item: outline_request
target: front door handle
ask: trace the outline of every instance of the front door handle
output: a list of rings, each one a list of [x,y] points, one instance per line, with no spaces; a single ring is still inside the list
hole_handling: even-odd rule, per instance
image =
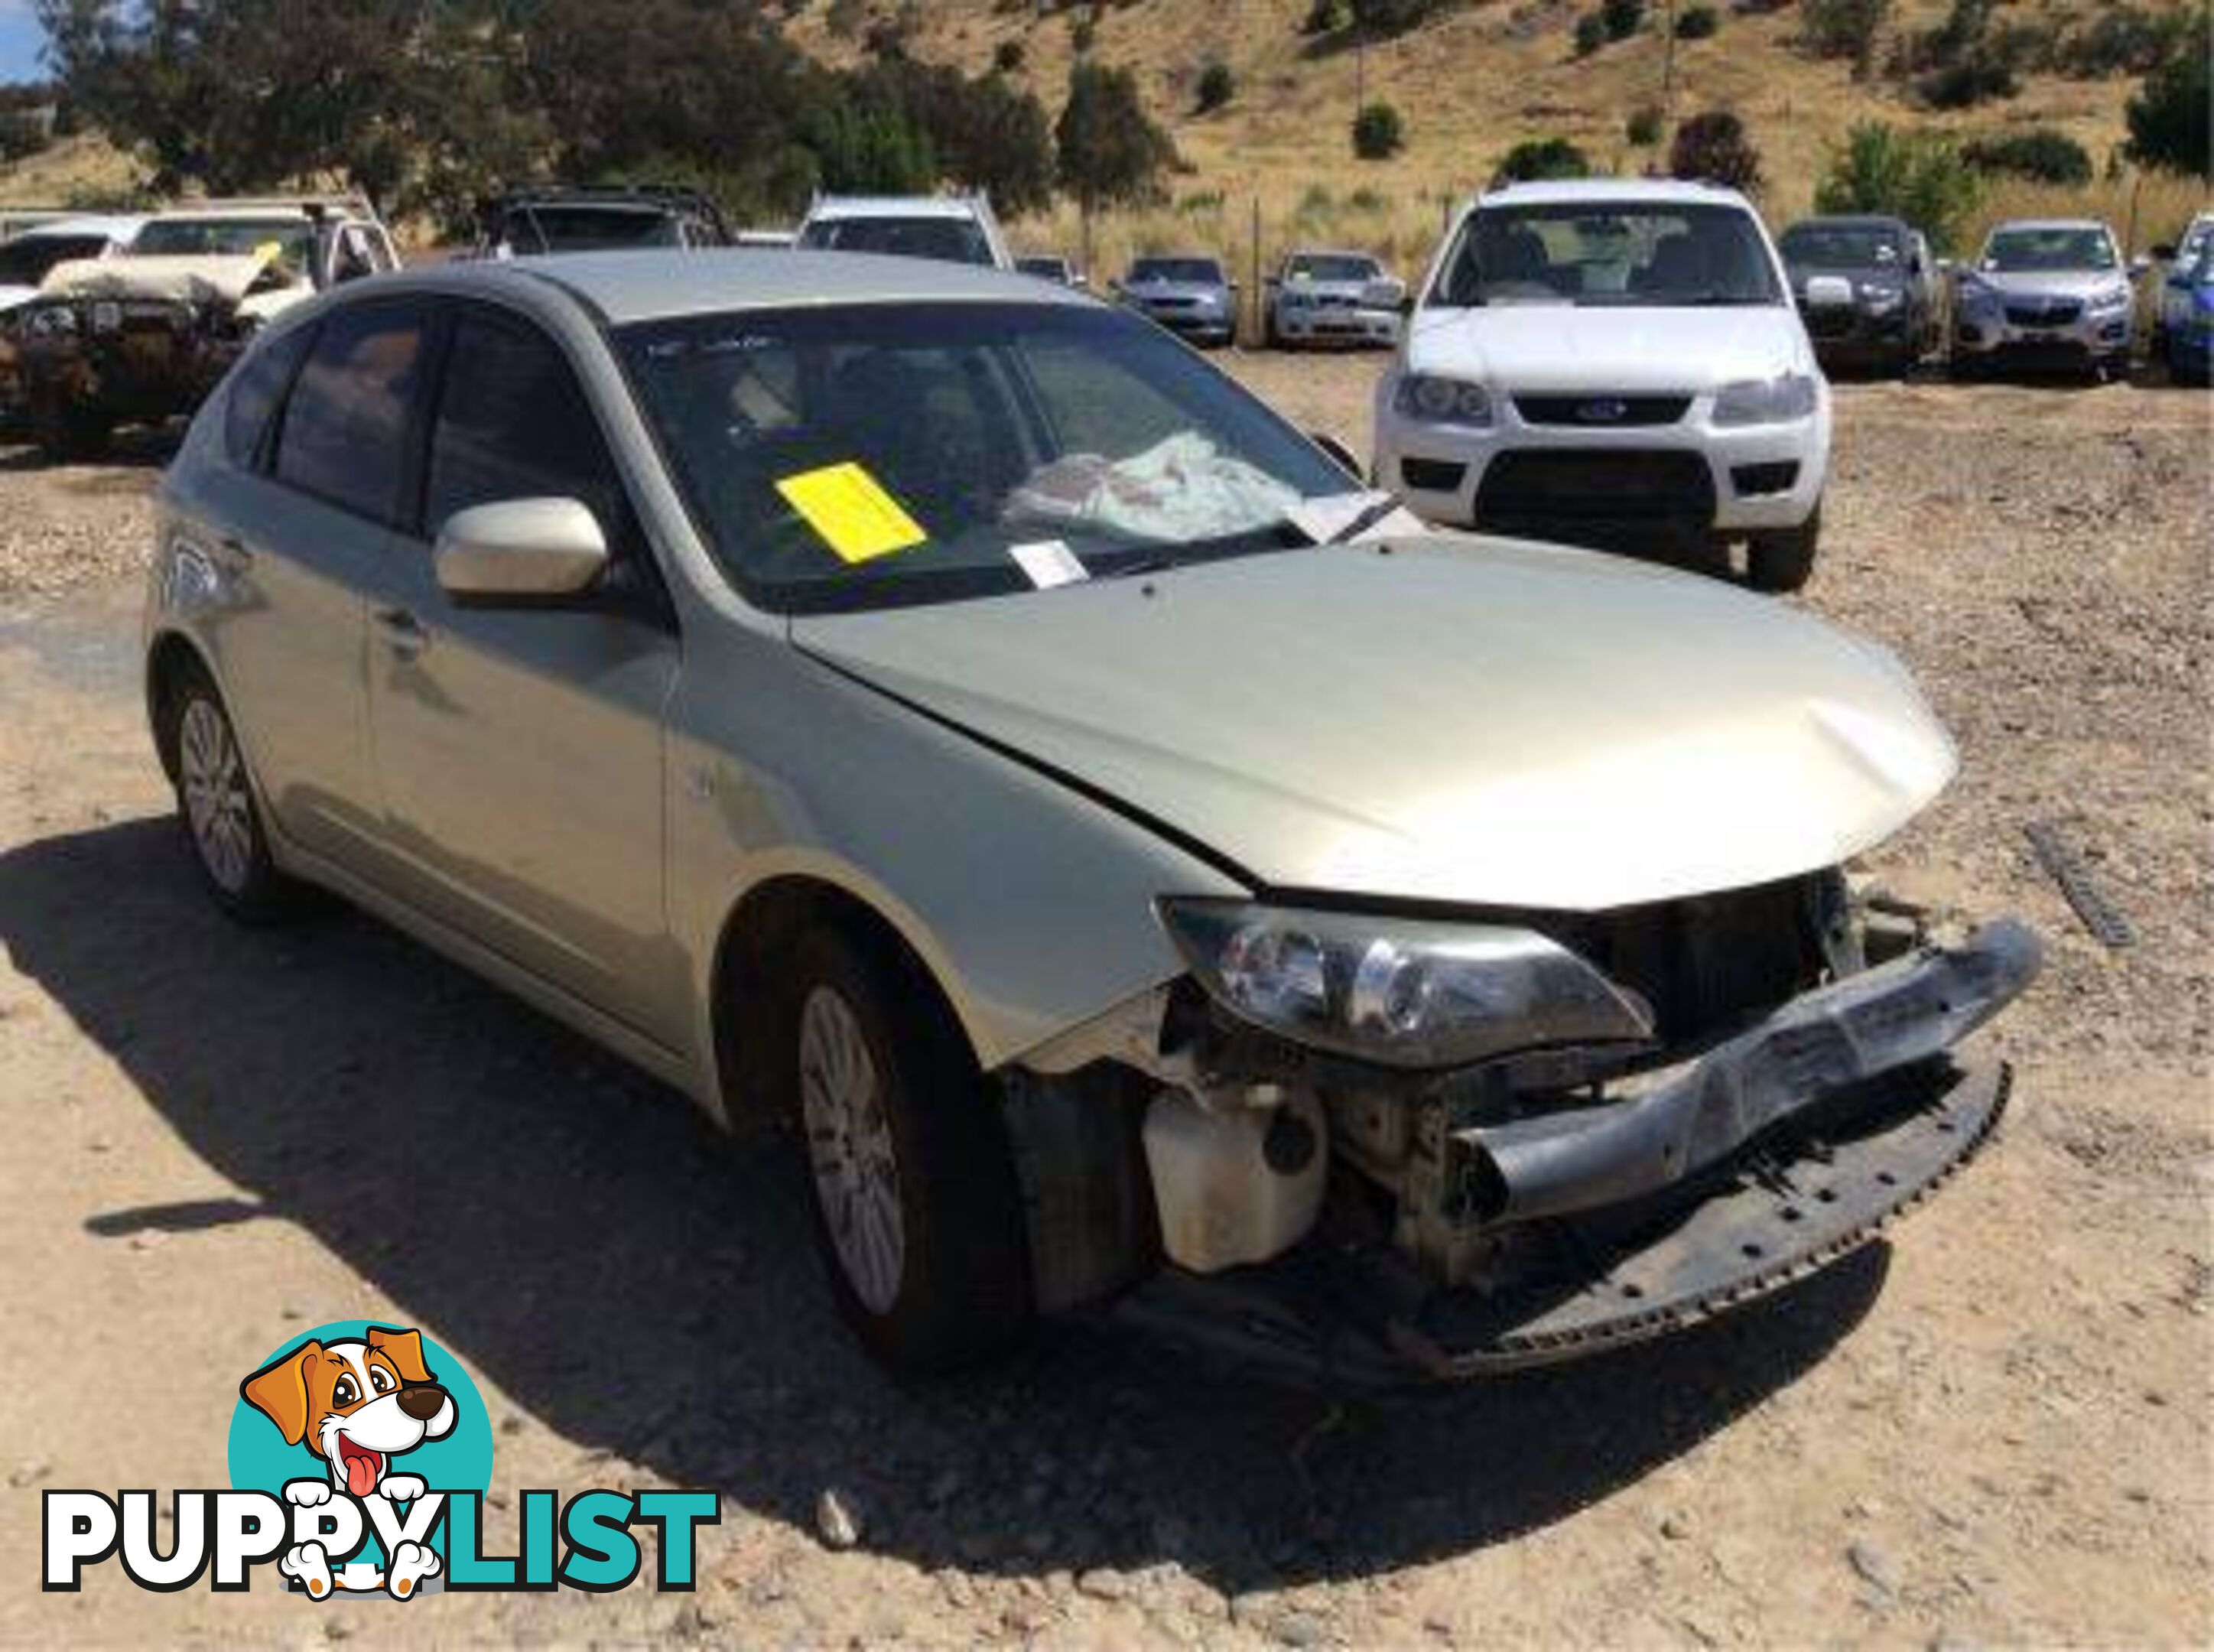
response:
[[[413,614],[405,609],[393,608],[378,611],[374,619],[392,652],[404,659],[412,658],[419,653],[430,640],[429,634]]]

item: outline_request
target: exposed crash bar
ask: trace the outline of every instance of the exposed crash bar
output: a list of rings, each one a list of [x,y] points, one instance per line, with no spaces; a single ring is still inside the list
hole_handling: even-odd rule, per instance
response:
[[[1622,1202],[1653,1192],[1722,1160],[1760,1133],[1845,1086],[1938,1055],[1978,1028],[2020,994],[2040,967],[2041,948],[2033,932],[2017,921],[2002,920],[1978,929],[1958,948],[1931,948],[1793,999],[1762,1024],[1716,1047],[1678,1076],[1641,1097],[1616,1105],[1457,1132],[1456,1141],[1473,1156],[1478,1211],[1488,1221],[1511,1221],[1563,1215]]]

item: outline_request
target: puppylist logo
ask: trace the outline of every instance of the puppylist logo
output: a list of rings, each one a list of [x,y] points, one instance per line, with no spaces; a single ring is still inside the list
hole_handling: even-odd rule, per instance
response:
[[[717,1524],[719,1503],[713,1492],[583,1490],[566,1499],[552,1490],[521,1493],[519,1554],[486,1555],[481,1509],[492,1469],[492,1433],[485,1404],[459,1364],[418,1331],[355,1322],[327,1324],[284,1346],[241,1381],[228,1442],[231,1489],[173,1492],[174,1539],[168,1554],[157,1553],[154,1491],[46,1490],[43,1497],[42,1587],[48,1591],[79,1590],[85,1569],[114,1559],[134,1584],[173,1593],[206,1579],[218,1593],[248,1589],[254,1568],[273,1563],[287,1586],[315,1600],[380,1594],[396,1602],[443,1590],[613,1592],[635,1582],[644,1562],[636,1526],[657,1529],[657,1588],[686,1592],[694,1587],[696,1527]]]

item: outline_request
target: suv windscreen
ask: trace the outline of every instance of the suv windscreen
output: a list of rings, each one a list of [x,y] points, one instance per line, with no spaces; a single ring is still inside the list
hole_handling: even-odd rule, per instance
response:
[[[97,235],[25,236],[0,247],[0,285],[37,285],[55,266],[71,260],[99,258],[109,244],[107,236]]]
[[[760,604],[781,613],[864,609],[1012,593],[1033,585],[1021,560],[1058,541],[1093,577],[1307,543],[1285,527],[1286,511],[1304,499],[1346,493],[1349,480],[1266,407],[1151,325],[1121,311],[1057,304],[890,303],[739,313],[631,325],[616,334],[631,375],[705,534],[726,571]]]
[[[2118,263],[2110,238],[2102,229],[2086,228],[2002,229],[1994,233],[1987,243],[1982,262],[1985,268],[2000,273],[2032,273],[2110,270]]]
[[[1284,272],[1287,280],[1338,283],[1370,281],[1380,278],[1381,269],[1373,259],[1349,255],[1301,254],[1288,260]]]
[[[1209,260],[1186,258],[1141,258],[1132,261],[1128,279],[1132,284],[1155,282],[1209,285],[1223,285],[1224,278],[1220,264]]]
[[[315,227],[303,216],[271,219],[223,217],[200,219],[156,219],[144,226],[129,249],[132,256],[187,255],[249,255],[274,242],[282,260],[297,271],[306,272],[314,266]]]
[[[912,217],[856,217],[819,219],[808,224],[798,239],[806,248],[899,255],[989,266],[995,261],[982,229],[971,219],[938,216]]]
[[[1898,232],[1884,226],[1823,223],[1802,223],[1789,228],[1780,239],[1779,249],[1789,265],[1820,269],[1867,270],[1896,266],[1901,260]]]
[[[1468,216],[1429,299],[1433,304],[1459,307],[1528,302],[1624,307],[1764,306],[1781,303],[1783,297],[1764,239],[1752,214],[1739,206],[1692,202],[1648,203],[1631,199],[1620,202],[1560,202],[1488,206]]]
[[[517,203],[506,208],[499,236],[515,253],[529,254],[576,251],[682,247],[685,242],[677,217],[657,208],[614,205],[533,204]]]

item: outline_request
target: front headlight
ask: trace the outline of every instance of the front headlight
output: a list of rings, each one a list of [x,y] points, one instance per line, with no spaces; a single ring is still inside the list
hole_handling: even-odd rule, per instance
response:
[[[1716,394],[1712,423],[1719,426],[1738,426],[1788,422],[1808,417],[1814,412],[1818,399],[1817,382],[1812,375],[1788,371],[1771,379],[1740,381],[1723,385]]]
[[[1987,309],[1996,303],[1997,297],[1996,291],[1979,279],[1964,278],[1958,287],[1956,296],[1959,305],[1963,310],[1979,311]]]
[[[1301,1044],[1400,1068],[1442,1068],[1463,1066],[1508,1051],[1549,1045],[1645,1040],[1654,1032],[1652,1013],[1642,1003],[1552,939],[1518,927],[1414,921],[1204,899],[1161,901],[1162,921],[1204,989],[1232,1016]]]
[[[1903,300],[1903,292],[1899,289],[1863,284],[1858,291],[1861,300],[1871,312],[1879,314],[1887,313],[1899,307]]]
[[[2087,308],[2094,311],[2108,312],[2128,308],[2132,301],[2132,292],[2126,285],[2119,285],[2096,291],[2087,302]]]
[[[72,334],[76,331],[76,321],[73,310],[66,305],[50,305],[33,310],[22,325],[25,332],[34,336],[53,337]]]
[[[1492,424],[1491,400],[1483,387],[1459,380],[1412,372],[1401,378],[1393,395],[1394,409],[1406,417],[1427,423],[1449,424],[1483,427]]]

